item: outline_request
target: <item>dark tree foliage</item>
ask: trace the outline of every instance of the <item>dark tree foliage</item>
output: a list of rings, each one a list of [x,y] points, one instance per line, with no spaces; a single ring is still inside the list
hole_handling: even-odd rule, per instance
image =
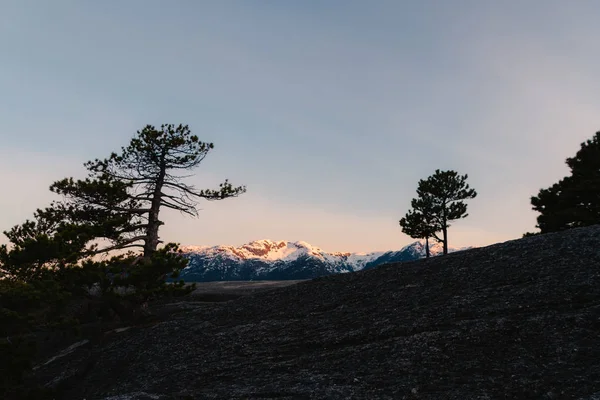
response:
[[[430,258],[429,242],[429,238],[433,237],[441,228],[435,221],[433,205],[429,198],[425,199],[412,199],[411,204],[413,209],[409,210],[405,216],[399,222],[403,232],[413,238],[418,239],[425,239],[426,257]]]
[[[442,171],[438,170],[425,180],[419,180],[417,191],[418,197],[411,202],[414,212],[422,214],[423,217],[410,217],[415,220],[410,226],[409,231],[423,238],[432,237],[443,244],[443,253],[448,254],[448,236],[447,231],[450,226],[450,221],[467,217],[467,206],[464,200],[475,198],[477,194],[475,190],[470,188],[466,181],[468,175],[460,175],[454,171]],[[437,235],[438,231],[442,231],[442,239]]]
[[[137,247],[143,249],[145,259],[150,257],[160,243],[158,232],[163,222],[159,218],[161,208],[168,208],[196,217],[198,213],[196,206],[198,199],[219,200],[240,195],[246,191],[244,186],[234,187],[226,180],[216,189],[199,190],[183,181],[189,176],[184,173],[197,167],[214,147],[212,143],[201,142],[186,125],[165,124],[158,129],[150,125],[141,130],[120,153],[112,153],[107,159],[91,161],[85,164],[90,176],[84,180],[75,180],[68,178],[54,183],[51,187],[52,191],[64,196],[66,200],[59,204],[61,209],[69,215],[73,221],[85,225],[100,219],[107,222],[98,227],[97,236],[110,240],[114,244],[99,251]]]
[[[85,249],[88,242],[94,238],[94,228],[90,225],[75,225],[68,222],[62,213],[54,208],[50,207],[42,210],[38,209],[34,214],[34,221],[28,220],[24,223],[4,232],[11,244],[10,251],[7,245],[0,246],[0,276],[25,282],[29,282],[42,279],[59,271],[74,266],[87,255]]]
[[[566,162],[570,170],[571,174],[548,188],[540,190],[537,196],[531,197],[532,208],[541,214],[537,217],[537,226],[541,233],[546,233],[560,231],[572,228],[600,224],[600,132],[597,132],[593,138],[581,144],[581,148],[573,158],[567,158]]]
[[[35,337],[38,333],[60,335],[59,329],[74,329],[82,319],[88,322],[122,321],[144,317],[147,301],[158,297],[184,295],[195,288],[179,282],[166,283],[168,277],[172,281],[187,264],[177,244],[169,243],[159,248],[158,230],[163,223],[159,218],[160,210],[165,207],[193,216],[197,215],[196,203],[198,199],[219,200],[245,193],[245,187],[234,187],[226,180],[216,189],[198,190],[184,182],[185,172],[199,165],[213,147],[213,143],[202,143],[186,126],[162,125],[160,131],[148,125],[134,137],[127,147],[105,159],[85,163],[89,175],[84,179],[66,178],[51,185],[51,191],[63,196],[63,200],[53,202],[49,207],[35,211],[33,219],[4,232],[10,243],[0,247],[0,350],[4,356],[0,361],[0,398],[35,398],[37,389],[27,386],[24,379],[36,354]],[[143,249],[141,254],[130,250],[136,247]],[[122,250],[121,254],[114,255],[113,250]]]
[[[523,238],[531,237],[539,235],[539,232],[527,232],[522,235]]]

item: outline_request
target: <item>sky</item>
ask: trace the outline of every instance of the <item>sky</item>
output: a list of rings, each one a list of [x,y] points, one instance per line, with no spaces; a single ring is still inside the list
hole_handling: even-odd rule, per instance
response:
[[[145,124],[186,123],[197,136],[216,145],[188,182],[202,188],[216,187],[223,179],[247,186],[247,193],[237,198],[199,204],[199,218],[190,218],[171,211],[163,213],[162,239],[188,245],[240,245],[258,239],[304,241],[328,251],[363,252],[398,249],[414,240],[402,233],[398,221],[409,208],[419,180],[439,169],[468,174],[468,182],[479,194],[468,203],[469,217],[453,223],[449,231],[449,247],[481,246],[518,238],[535,227],[536,213],[531,210],[530,197],[568,174],[564,161],[600,128],[600,24],[600,2],[593,0],[468,1],[332,0],[277,1],[123,0],[0,0],[0,231],[19,224],[55,198],[47,189],[53,181],[69,176],[84,177],[84,161],[105,157],[126,144]]]

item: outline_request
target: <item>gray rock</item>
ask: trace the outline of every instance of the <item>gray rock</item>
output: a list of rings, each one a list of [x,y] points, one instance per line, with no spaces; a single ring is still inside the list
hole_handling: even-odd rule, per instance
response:
[[[370,270],[315,279],[282,288],[256,293],[226,303],[194,303],[153,323],[107,334],[103,338],[72,349],[36,371],[39,382],[49,385],[67,371],[74,371],[58,386],[64,399],[338,399],[595,399],[600,391],[600,225],[554,234],[537,236],[424,260],[383,266]]]

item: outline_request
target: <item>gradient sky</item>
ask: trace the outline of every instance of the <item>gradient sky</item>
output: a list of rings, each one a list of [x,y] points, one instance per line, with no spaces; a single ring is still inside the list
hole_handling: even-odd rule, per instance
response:
[[[200,218],[194,219],[167,212],[161,233],[164,240],[196,245],[241,244],[258,239],[303,240],[328,251],[367,251],[397,249],[413,240],[402,233],[398,224],[415,194],[417,182],[439,168],[464,172],[480,195],[469,203],[469,217],[455,223],[449,232],[449,246],[479,246],[512,239],[534,229],[536,215],[531,209],[528,198],[569,173],[564,161],[600,128],[600,2],[593,0],[561,1],[381,1],[327,0],[323,1],[199,0],[162,1],[0,0],[0,181],[0,230],[23,221],[54,198],[47,188],[52,181],[68,176],[83,177],[83,162],[121,148],[144,124],[185,123],[203,140],[216,143],[190,183],[211,188],[225,178],[248,187],[248,193],[236,199],[200,203]]]

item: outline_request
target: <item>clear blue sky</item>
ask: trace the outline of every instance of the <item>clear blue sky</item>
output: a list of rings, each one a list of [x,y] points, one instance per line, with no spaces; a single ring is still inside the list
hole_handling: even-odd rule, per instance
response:
[[[406,212],[418,181],[439,168],[464,172],[480,195],[468,205],[470,216],[450,228],[450,246],[484,245],[519,237],[534,228],[536,215],[530,208],[529,197],[568,174],[563,160],[576,152],[580,144],[600,129],[600,2],[594,0],[562,1],[361,1],[347,0],[305,1],[156,1],[4,0],[0,2],[0,181],[0,229],[6,229],[30,217],[35,208],[44,206],[53,198],[46,188],[54,179],[85,174],[81,163],[119,149],[144,124],[185,123],[202,139],[216,145],[190,182],[210,188],[224,178],[248,186],[248,193],[236,199],[201,204],[200,218],[190,219],[175,213],[164,213],[163,239],[198,245],[241,244],[256,239],[303,240],[329,251],[363,251],[397,249],[413,240],[402,234],[397,220]]]

